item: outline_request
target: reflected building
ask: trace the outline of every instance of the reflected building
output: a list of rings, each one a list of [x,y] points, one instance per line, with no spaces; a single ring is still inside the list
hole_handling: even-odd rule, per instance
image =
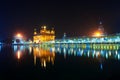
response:
[[[116,59],[120,60],[120,50],[118,49],[108,49],[110,50],[106,49],[95,49],[81,48],[63,48],[65,47],[62,48],[58,47],[60,48],[56,47],[55,50],[56,53],[58,53],[62,54],[60,53],[64,54],[78,56],[85,56],[98,59],[100,60],[103,59]]]
[[[41,66],[45,68],[47,65],[47,63],[52,63],[52,65],[54,65],[55,55],[54,51],[47,50],[41,49],[43,48],[33,47],[33,51],[34,59],[34,64],[36,65],[37,58],[39,58],[41,63]]]
[[[46,26],[42,26],[40,32],[38,33],[36,29],[34,29],[34,33],[33,40],[34,43],[39,43],[47,41],[51,41],[55,40],[55,32],[53,27],[52,30],[47,30]]]
[[[28,47],[29,51],[29,54],[33,53],[32,52],[32,46],[30,46]]]
[[[18,51],[18,50],[22,51],[25,50],[25,46],[21,45],[15,45],[13,46],[14,48],[14,52]]]
[[[25,46],[15,45],[12,47],[14,48],[14,52],[18,60],[20,59],[23,53],[25,53]]]
[[[66,57],[73,56],[78,56],[84,58],[82,57],[87,58],[88,58],[92,59],[93,57],[93,60],[97,61],[98,63],[99,61],[99,67],[102,71],[104,68],[103,69],[104,64],[104,61],[107,59],[111,59],[120,60],[120,50],[112,49],[107,50],[109,49],[101,49],[103,50],[99,49],[90,49],[86,48],[88,49],[84,48],[86,49],[82,48],[66,48],[62,47],[64,48],[58,47],[56,47],[55,50],[55,52],[63,55],[66,60]]]

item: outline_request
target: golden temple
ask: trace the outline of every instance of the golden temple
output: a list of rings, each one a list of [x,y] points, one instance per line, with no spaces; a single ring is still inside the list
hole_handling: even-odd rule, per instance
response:
[[[55,32],[53,27],[52,30],[48,30],[47,31],[46,26],[42,26],[40,32],[41,33],[37,33],[36,29],[34,29],[34,33],[33,40],[34,43],[39,43],[47,41],[51,41],[55,40]]]

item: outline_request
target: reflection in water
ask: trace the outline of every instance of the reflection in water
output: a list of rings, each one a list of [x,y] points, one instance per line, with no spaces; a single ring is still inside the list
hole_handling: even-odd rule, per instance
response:
[[[14,48],[14,53],[15,53],[18,60],[21,58],[22,54],[26,53],[25,52],[25,46],[15,45]]]
[[[70,55],[79,56],[83,56],[97,58],[102,57],[100,58],[109,59],[107,58],[114,59],[112,58],[117,59],[119,60],[120,58],[120,50],[97,50],[99,49],[95,50],[96,49],[92,50],[94,49],[89,49],[75,48],[62,48],[56,47],[55,50],[56,53],[60,53],[61,55],[61,53]]]
[[[21,45],[23,46],[17,45],[15,45],[14,48],[14,52],[18,51],[18,50],[22,51],[25,50],[25,46]]]
[[[40,59],[41,66],[45,68],[48,64],[48,63],[50,64],[51,62],[54,66],[55,54],[55,53],[62,54],[66,60],[66,57],[70,57],[68,55],[74,56],[85,57],[92,58],[99,61],[100,68],[102,71],[103,67],[103,62],[107,59],[113,59],[120,60],[120,50],[118,49],[95,49],[76,47],[52,47],[44,46],[46,47],[34,46],[14,46],[14,51],[16,54],[18,61],[23,55],[21,54],[24,54],[26,49],[28,49],[29,54],[31,55],[31,53],[33,53],[34,61],[34,65],[36,65],[38,59]],[[0,48],[1,50],[1,45]]]
[[[99,61],[100,65],[100,69],[103,70],[103,64],[104,60],[109,59],[115,59],[120,60],[120,50],[119,49],[115,50],[117,49],[113,50],[115,49],[111,50],[113,49],[107,50],[109,49],[105,50],[107,49],[99,49],[101,50],[97,49],[87,49],[83,48],[85,49],[81,48],[72,48],[60,47],[56,47],[55,50],[56,53],[61,53],[59,54],[63,53],[65,59],[66,57],[66,55],[77,56],[81,56],[91,58],[97,59]]]
[[[32,52],[32,46],[30,46],[28,47],[29,51],[29,54],[33,53]]]
[[[17,54],[17,58],[20,59],[20,58],[21,53],[19,49],[16,54]]]
[[[103,70],[103,64],[101,62],[100,67],[100,69]]]
[[[54,64],[55,56],[54,49],[53,47],[51,52],[50,49],[48,50],[37,47],[33,47],[33,51],[34,59],[34,63],[36,66],[36,58],[40,58],[41,64],[42,67],[46,67],[46,64],[52,62],[50,63]]]
[[[39,57],[41,64],[42,67],[46,67],[47,65],[47,63],[52,63],[52,65],[54,65],[55,55],[54,50],[55,52],[55,48],[50,48],[52,49],[49,48],[43,49],[39,47],[35,47],[34,45],[34,47],[30,46],[22,46],[17,45],[13,46],[14,48],[14,52],[18,60],[22,58],[20,57],[24,56],[22,55],[26,53],[26,49],[27,49],[29,54],[33,53],[32,52],[32,47],[33,49],[34,65],[35,64],[36,66],[36,62]]]

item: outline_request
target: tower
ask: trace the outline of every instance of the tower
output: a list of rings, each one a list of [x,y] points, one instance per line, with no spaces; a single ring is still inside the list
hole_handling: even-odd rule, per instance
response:
[[[98,28],[99,31],[103,33],[104,33],[104,29],[101,21],[100,22]]]
[[[100,33],[102,37],[105,33],[104,30],[104,28],[102,22],[102,21],[99,22],[98,30]]]
[[[98,28],[93,34],[94,37],[98,37],[105,36],[105,33],[102,22],[100,20]]]

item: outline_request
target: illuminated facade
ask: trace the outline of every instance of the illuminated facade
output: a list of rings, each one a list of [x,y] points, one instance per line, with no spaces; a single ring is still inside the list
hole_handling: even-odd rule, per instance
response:
[[[34,33],[33,40],[34,43],[39,43],[47,41],[51,41],[55,40],[55,32],[53,28],[51,29],[53,30],[48,30],[47,31],[46,26],[42,26],[40,32],[41,33],[37,33],[36,29],[34,29]]]

